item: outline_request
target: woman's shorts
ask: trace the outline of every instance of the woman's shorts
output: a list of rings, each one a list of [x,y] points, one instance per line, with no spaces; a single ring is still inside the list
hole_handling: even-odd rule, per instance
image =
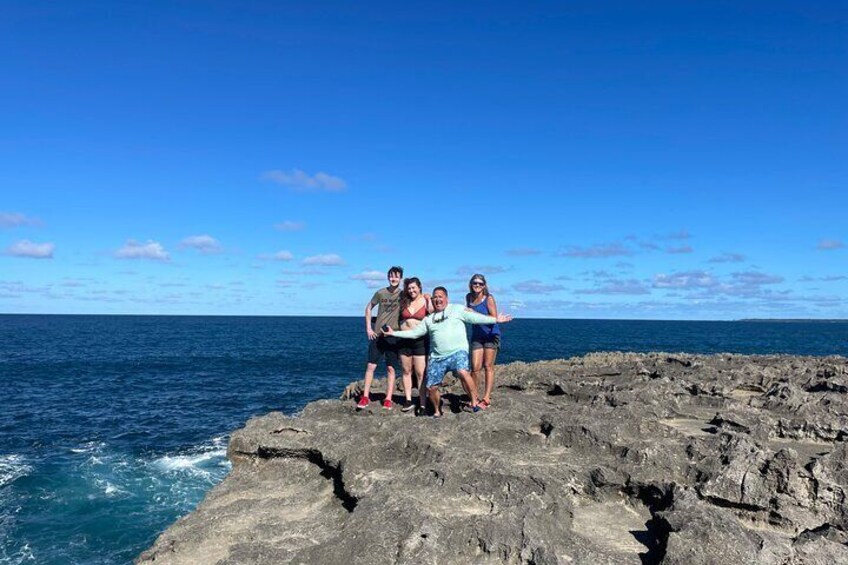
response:
[[[470,350],[473,351],[479,349],[488,349],[499,350],[500,346],[500,335],[495,335],[484,339],[471,341],[470,346]]]
[[[461,350],[447,357],[438,359],[430,359],[427,366],[426,375],[426,383],[427,387],[438,386],[442,384],[445,374],[450,371],[469,370],[469,357],[467,351]]]
[[[401,339],[400,342],[398,351],[400,355],[409,356],[426,356],[429,352],[429,339],[427,336],[423,336],[415,339]]]

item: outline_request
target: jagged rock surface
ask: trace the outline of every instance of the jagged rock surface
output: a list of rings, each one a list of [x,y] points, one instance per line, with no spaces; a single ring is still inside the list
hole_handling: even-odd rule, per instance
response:
[[[294,418],[276,413],[253,419],[232,436],[228,452],[234,470],[193,512],[173,525],[138,559],[138,563],[312,563],[348,565],[362,563],[711,564],[715,563],[814,564],[848,563],[848,360],[842,357],[806,358],[788,356],[692,355],[598,353],[575,359],[499,366],[493,407],[482,415],[461,412],[457,384],[446,398],[446,415],[440,421],[382,409],[373,401],[369,410],[356,414],[352,401],[361,384],[350,385],[341,399],[313,402]]]

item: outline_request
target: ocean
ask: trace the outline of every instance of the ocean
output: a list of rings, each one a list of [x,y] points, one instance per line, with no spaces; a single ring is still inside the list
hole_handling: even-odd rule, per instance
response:
[[[230,469],[225,456],[228,434],[252,416],[278,410],[292,415],[313,399],[337,397],[347,383],[362,377],[366,347],[361,318],[295,317],[60,316],[0,315],[0,563],[83,564],[129,563],[178,517],[189,512]],[[848,322],[699,322],[517,319],[506,327],[499,363],[573,357],[594,351],[666,351],[670,352],[823,355],[848,355]]]

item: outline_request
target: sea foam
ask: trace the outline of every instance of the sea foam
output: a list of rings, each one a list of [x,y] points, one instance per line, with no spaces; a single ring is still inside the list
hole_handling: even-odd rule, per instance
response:
[[[32,471],[32,467],[26,463],[25,458],[18,454],[10,454],[6,455],[0,455],[0,487],[3,487],[28,474]]]

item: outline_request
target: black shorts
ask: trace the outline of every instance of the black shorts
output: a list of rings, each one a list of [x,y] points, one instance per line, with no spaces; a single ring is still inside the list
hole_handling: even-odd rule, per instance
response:
[[[377,364],[383,358],[385,358],[387,366],[396,366],[398,362],[398,338],[381,336],[376,339],[369,341],[367,362],[370,364]]]
[[[474,339],[470,344],[470,350],[473,351],[477,349],[489,349],[500,350],[500,335],[493,335],[485,338],[479,339]]]
[[[417,356],[421,355],[426,356],[429,354],[429,339],[427,336],[423,336],[415,339],[400,339],[399,354],[406,356]]]

